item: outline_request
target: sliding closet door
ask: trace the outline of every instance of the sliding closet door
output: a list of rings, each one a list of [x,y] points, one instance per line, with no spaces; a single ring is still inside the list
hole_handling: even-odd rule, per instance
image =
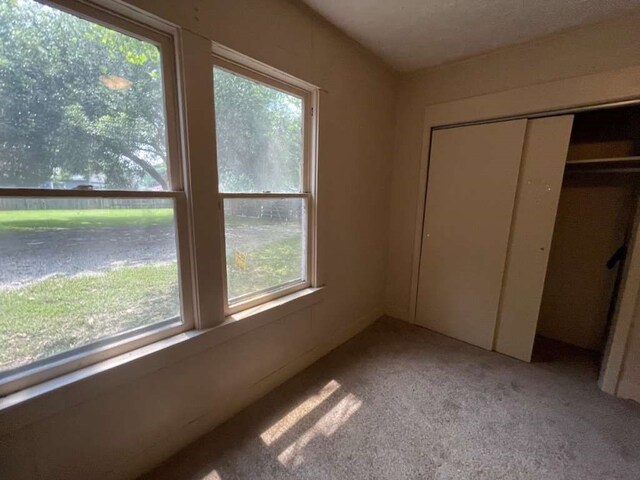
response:
[[[528,122],[512,227],[494,350],[530,362],[535,337],[556,216],[573,122],[573,115],[534,119]]]
[[[501,122],[433,131],[431,146],[422,251],[419,272],[416,323],[441,333],[487,349],[492,348],[511,222],[527,120]]]

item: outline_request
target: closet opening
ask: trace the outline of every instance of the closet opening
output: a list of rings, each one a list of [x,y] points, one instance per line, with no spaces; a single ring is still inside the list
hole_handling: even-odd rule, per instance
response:
[[[562,362],[584,375],[590,375],[597,379],[610,332],[624,270],[626,255],[630,247],[640,191],[640,107],[632,106],[582,112],[575,115],[553,235],[532,357],[533,362]]]

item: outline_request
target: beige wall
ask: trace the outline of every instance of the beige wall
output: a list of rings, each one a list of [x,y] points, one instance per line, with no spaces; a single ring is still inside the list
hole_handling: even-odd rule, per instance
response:
[[[635,15],[498,51],[459,62],[406,75],[401,80],[398,98],[396,132],[389,227],[389,258],[386,297],[386,313],[405,319],[409,317],[410,292],[416,218],[416,211],[418,204],[419,170],[422,151],[423,121],[425,106],[437,103],[501,91],[640,64],[640,15]]]
[[[24,403],[8,412],[0,412],[0,477],[10,479],[62,478],[67,479],[128,478],[143,472],[354,334],[383,313],[384,294],[395,98],[395,76],[384,65],[336,30],[306,10],[287,0],[215,0],[207,1],[135,0],[135,4],[186,28],[326,89],[321,97],[319,153],[320,173],[320,252],[327,289],[321,303],[259,325],[229,341],[221,341],[214,331],[129,364],[117,366],[100,374],[99,381],[82,382]]]
[[[613,253],[624,243],[627,230],[630,226],[635,203],[634,187],[606,177],[594,185],[579,174],[568,178],[561,192],[539,318],[537,334],[592,350],[600,351],[604,348],[608,312],[618,269],[607,270],[606,263]]]

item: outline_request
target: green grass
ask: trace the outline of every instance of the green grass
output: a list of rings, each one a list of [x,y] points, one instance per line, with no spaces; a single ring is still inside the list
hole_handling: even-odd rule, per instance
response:
[[[173,208],[151,208],[149,209],[94,209],[46,210],[0,210],[0,232],[32,231],[113,227],[142,227],[172,224],[174,219]],[[225,219],[226,226],[231,227],[266,224],[274,223],[269,220],[248,217],[230,216]]]
[[[289,238],[269,243],[263,247],[247,252],[246,268],[241,268],[237,265],[233,254],[227,256],[227,273],[229,285],[229,298],[238,297],[249,293],[253,293],[300,278],[301,270],[301,261],[303,253],[302,246],[299,235]]]
[[[0,211],[0,232],[72,229],[87,228],[138,226],[143,227],[157,225],[171,224],[173,220],[173,208],[152,208],[150,209],[97,209],[75,210],[6,210]]]
[[[180,313],[176,263],[138,266],[125,266],[85,275],[49,277],[22,287],[0,291],[0,370],[6,370],[57,354],[130,329],[170,318]],[[25,231],[159,225],[172,223],[172,209],[97,209],[93,210],[66,210],[0,211],[0,234],[11,235]],[[276,240],[246,252],[246,269],[236,265],[233,253],[227,257],[230,298],[264,290],[300,278],[303,249],[299,235],[293,234],[286,238]],[[275,224],[270,220],[228,216],[226,227],[236,227]]]
[[[0,370],[10,368],[53,355],[132,328],[167,319],[179,314],[177,271],[176,264],[158,264],[154,265],[122,267],[105,272],[87,275],[52,277],[21,288],[0,292],[0,366]]]

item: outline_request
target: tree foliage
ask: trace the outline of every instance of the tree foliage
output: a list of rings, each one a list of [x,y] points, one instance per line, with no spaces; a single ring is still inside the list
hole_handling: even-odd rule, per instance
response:
[[[302,102],[300,98],[216,67],[214,78],[217,146],[220,189],[227,192],[294,192],[301,190],[301,166],[303,147],[303,131]]]
[[[167,188],[166,135],[160,51],[155,45],[31,0],[0,0],[0,186],[37,187],[47,182],[78,178],[89,181],[98,177],[107,189]],[[221,69],[215,69],[216,132],[221,191],[300,191],[303,142],[302,99]]]
[[[156,46],[30,0],[0,0],[0,184],[4,186],[35,187],[46,181],[79,176],[87,180],[96,176],[103,178],[108,188],[125,188],[166,187],[166,147],[160,54]]]

